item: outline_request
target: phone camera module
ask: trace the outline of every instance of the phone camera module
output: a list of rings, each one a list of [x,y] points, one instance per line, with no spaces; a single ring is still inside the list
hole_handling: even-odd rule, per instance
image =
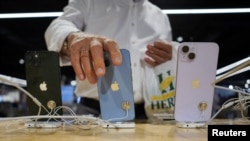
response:
[[[32,62],[33,66],[38,67],[40,64],[40,59],[39,54],[35,53],[36,54],[33,54]]]

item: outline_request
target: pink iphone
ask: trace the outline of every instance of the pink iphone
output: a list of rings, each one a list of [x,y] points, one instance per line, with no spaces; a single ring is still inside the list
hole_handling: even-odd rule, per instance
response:
[[[183,126],[178,123],[183,123],[186,127],[190,126],[189,123],[203,123],[210,119],[212,111],[212,107],[214,94],[214,88],[212,85],[216,78],[217,63],[218,59],[219,51],[219,47],[216,43],[212,42],[184,42],[179,45],[178,50],[177,68],[176,81],[176,91],[175,106],[174,115],[176,122],[177,120],[178,125]]]

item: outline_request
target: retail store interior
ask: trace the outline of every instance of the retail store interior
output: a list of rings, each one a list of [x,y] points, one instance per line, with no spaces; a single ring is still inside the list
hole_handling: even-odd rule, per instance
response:
[[[193,10],[197,9],[202,10],[209,9],[214,11],[214,13],[195,13],[191,12],[181,13],[169,13],[168,15],[171,23],[173,35],[173,40],[179,42],[216,42],[220,48],[218,64],[218,69],[236,62],[250,56],[250,45],[249,40],[250,26],[250,9],[246,12],[235,12],[231,10],[231,12],[221,12],[216,10],[220,9],[235,9],[242,10],[250,7],[250,3],[245,0],[239,0],[236,2],[231,2],[224,0],[202,0],[198,1],[194,0],[150,0],[162,9],[171,11],[178,10]],[[1,43],[0,52],[0,74],[23,80],[25,80],[24,53],[29,50],[47,50],[44,38],[44,33],[49,24],[57,16],[48,17],[43,17],[0,17],[0,39]],[[28,0],[24,1],[16,0],[6,1],[8,0],[0,0],[0,15],[9,14],[32,13],[36,13],[40,12],[44,13],[55,12],[62,12],[63,8],[67,3],[67,0],[44,0],[40,1]],[[14,87],[0,82],[0,117],[7,117],[27,115],[27,96],[23,93]],[[62,100],[63,104],[69,106],[76,111],[78,99],[74,94],[75,84],[75,77],[74,72],[71,66],[64,67],[61,67],[61,80]],[[246,90],[250,91],[250,72],[247,71],[231,77],[220,83],[227,87],[232,85],[236,85]],[[232,97],[238,97],[237,93],[225,91],[215,90],[214,113],[224,101]],[[232,118],[240,115],[240,111],[233,109],[229,109],[223,113],[223,112],[218,116]]]

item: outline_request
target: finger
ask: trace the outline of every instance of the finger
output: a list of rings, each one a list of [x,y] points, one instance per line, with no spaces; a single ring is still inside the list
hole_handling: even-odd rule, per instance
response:
[[[154,62],[159,63],[159,64],[164,62],[168,60],[167,59],[158,55],[156,55],[156,54],[149,51],[146,51],[146,55],[151,58],[152,58]]]
[[[95,75],[92,63],[92,59],[90,53],[89,46],[86,46],[82,47],[80,59],[81,59],[81,65],[86,77],[87,77],[88,81],[93,84],[96,83],[97,79],[96,81],[96,75]]]
[[[155,45],[147,45],[148,52],[149,50],[151,53],[160,54],[164,54],[164,50],[160,47]]]
[[[97,77],[98,76],[103,76],[105,73],[105,65],[104,61],[103,48],[102,43],[98,40],[97,39],[93,39],[90,43],[90,50],[93,61],[93,66]]]
[[[157,41],[155,42],[154,43],[154,47],[159,50],[163,51],[163,57],[165,57],[169,60],[171,60],[172,56],[172,45],[169,43],[165,41]]]
[[[154,60],[156,62],[161,63],[167,60],[165,52],[161,50],[157,49],[157,47],[150,45],[148,45],[147,48],[148,50],[145,52],[147,56],[148,56]]]
[[[154,67],[158,65],[158,63],[154,61],[149,58],[144,58],[144,61],[150,65]]]
[[[104,50],[108,52],[110,56],[112,64],[116,66],[120,65],[122,62],[122,57],[119,47],[116,42],[113,42],[115,41],[108,39],[106,39],[103,41],[104,45]]]
[[[157,46],[158,48],[162,50],[166,50],[166,48],[169,49],[173,48],[172,47],[172,45],[168,42],[164,40],[159,40],[161,41],[155,41],[153,45],[153,46]]]
[[[71,63],[77,77],[81,80],[85,80],[86,77],[85,76],[84,72],[82,68],[80,59],[81,55],[81,45],[78,43],[75,44],[71,46],[71,52],[70,50],[71,56],[70,54]]]
[[[149,56],[153,55],[157,57],[158,55],[159,58],[168,59],[169,57],[167,52],[165,51],[167,50],[163,50],[161,46],[159,46],[161,47],[157,46],[153,45],[155,46],[149,45],[147,46],[147,50],[148,48],[147,53],[151,55]]]

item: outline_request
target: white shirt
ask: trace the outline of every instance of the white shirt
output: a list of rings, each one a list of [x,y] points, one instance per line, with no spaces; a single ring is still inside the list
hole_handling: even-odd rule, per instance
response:
[[[48,50],[60,52],[64,40],[69,33],[73,31],[77,31],[81,30],[88,33],[106,36],[116,41],[120,48],[124,48],[130,51],[132,71],[134,95],[134,99],[135,103],[139,103],[143,101],[142,90],[143,88],[142,83],[144,75],[141,67],[141,62],[145,56],[145,52],[147,44],[151,44],[155,41],[160,39],[163,40],[172,41],[172,33],[170,23],[167,15],[163,14],[161,10],[147,0],[74,0],[70,0],[68,5],[64,9],[64,14],[53,21],[45,32],[45,37],[48,49]],[[77,96],[81,96],[98,99],[96,84],[94,85],[90,84],[86,81],[79,81],[75,92]],[[70,62],[61,59],[61,65],[69,65]]]

